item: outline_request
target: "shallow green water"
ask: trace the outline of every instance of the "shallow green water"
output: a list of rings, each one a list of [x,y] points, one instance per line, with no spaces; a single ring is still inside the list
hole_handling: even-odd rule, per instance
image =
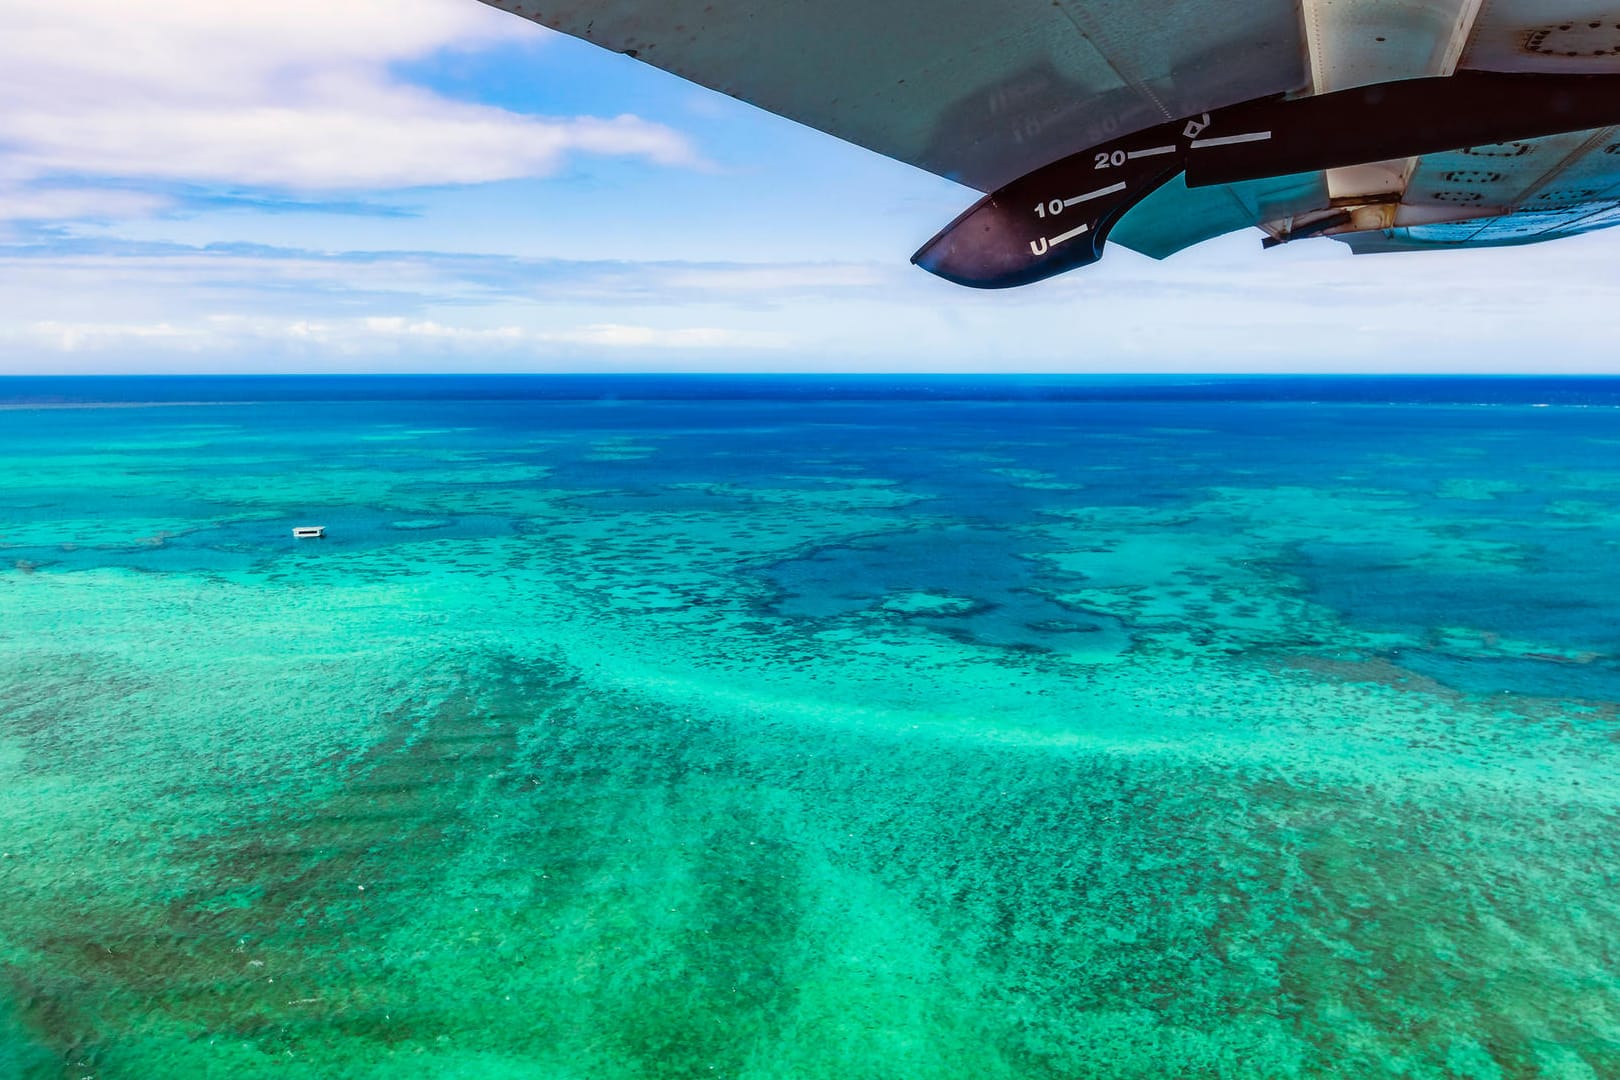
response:
[[[845,403],[793,402],[383,402],[0,412],[0,1076],[987,1077],[1620,1077],[1620,839],[1615,754],[1620,412],[1321,405]],[[291,524],[327,524],[327,541],[293,542]]]

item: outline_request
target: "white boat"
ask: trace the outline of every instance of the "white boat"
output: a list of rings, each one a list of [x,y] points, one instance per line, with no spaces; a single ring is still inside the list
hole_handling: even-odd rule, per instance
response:
[[[294,527],[292,531],[294,538],[304,539],[313,538],[322,538],[325,534],[325,526],[303,526],[301,527]]]

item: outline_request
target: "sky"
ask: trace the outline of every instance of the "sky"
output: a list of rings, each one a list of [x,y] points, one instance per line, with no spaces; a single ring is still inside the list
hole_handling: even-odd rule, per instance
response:
[[[485,371],[1620,372],[1612,322],[1620,304],[1620,230],[1514,250],[1352,257],[1343,244],[1313,239],[1262,253],[1258,230],[1222,237],[1159,263],[1113,245],[1099,265],[1028,288],[987,294],[949,285],[909,265],[909,254],[978,197],[978,193],[471,0],[295,0],[255,6],[192,0],[0,1],[0,373]]]

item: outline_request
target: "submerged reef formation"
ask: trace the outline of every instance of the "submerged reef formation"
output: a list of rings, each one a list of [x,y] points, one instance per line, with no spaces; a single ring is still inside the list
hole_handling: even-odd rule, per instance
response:
[[[0,433],[0,1020],[0,1075],[74,1076],[1001,1077],[1608,1077],[1620,1075],[1620,782],[1616,775],[1620,569],[1620,411],[1244,402],[1020,402],[897,400],[362,401],[6,412]],[[289,525],[319,520],[326,539],[293,541]]]

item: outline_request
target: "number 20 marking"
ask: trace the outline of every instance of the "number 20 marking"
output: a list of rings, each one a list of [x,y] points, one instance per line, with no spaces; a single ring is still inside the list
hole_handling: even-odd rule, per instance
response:
[[[1121,166],[1127,162],[1128,156],[1124,150],[1116,150],[1112,152],[1096,152],[1094,169],[1098,171]]]

